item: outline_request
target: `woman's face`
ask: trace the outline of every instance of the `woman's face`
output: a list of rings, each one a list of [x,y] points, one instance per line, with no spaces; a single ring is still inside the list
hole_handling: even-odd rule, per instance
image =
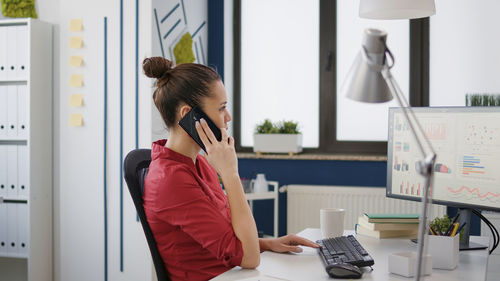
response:
[[[212,95],[213,96],[202,99],[202,109],[208,116],[219,128],[223,128],[228,129],[227,123],[232,119],[226,107],[227,105],[227,98],[225,89],[223,84],[220,80],[211,83],[210,88]]]

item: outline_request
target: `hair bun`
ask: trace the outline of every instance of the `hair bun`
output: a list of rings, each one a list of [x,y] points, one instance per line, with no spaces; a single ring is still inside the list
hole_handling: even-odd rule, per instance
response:
[[[142,64],[144,73],[147,77],[159,79],[159,78],[163,77],[166,73],[168,71],[173,68],[172,67],[173,63],[169,60],[162,57],[150,57],[152,58],[148,58],[144,59]]]

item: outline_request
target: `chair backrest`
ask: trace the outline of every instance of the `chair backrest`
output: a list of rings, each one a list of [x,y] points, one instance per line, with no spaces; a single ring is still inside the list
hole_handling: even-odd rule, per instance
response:
[[[146,218],[145,211],[143,207],[144,181],[148,172],[149,165],[151,161],[151,149],[137,149],[128,153],[124,161],[124,176],[130,193],[142,225],[151,253],[157,276],[158,281],[170,281],[169,277],[152,232]]]

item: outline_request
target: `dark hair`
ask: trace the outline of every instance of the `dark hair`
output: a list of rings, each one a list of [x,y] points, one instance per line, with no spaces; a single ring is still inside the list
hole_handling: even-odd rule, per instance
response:
[[[175,126],[176,122],[176,114],[179,104],[184,103],[192,107],[201,105],[201,97],[211,97],[209,86],[213,82],[222,79],[215,70],[207,66],[193,63],[185,63],[173,67],[173,63],[169,60],[162,57],[145,58],[142,65],[145,76],[152,78],[156,78],[156,88],[153,95],[154,102],[168,128]]]

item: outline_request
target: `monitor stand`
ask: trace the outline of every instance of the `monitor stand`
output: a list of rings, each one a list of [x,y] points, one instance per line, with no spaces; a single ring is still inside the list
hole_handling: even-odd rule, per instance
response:
[[[485,249],[488,248],[488,245],[482,245],[477,243],[471,242],[470,241],[470,232],[471,220],[472,210],[468,208],[459,208],[459,212],[460,216],[457,221],[462,225],[463,223],[467,223],[466,224],[463,229],[463,237],[460,241],[460,251],[473,250]]]

